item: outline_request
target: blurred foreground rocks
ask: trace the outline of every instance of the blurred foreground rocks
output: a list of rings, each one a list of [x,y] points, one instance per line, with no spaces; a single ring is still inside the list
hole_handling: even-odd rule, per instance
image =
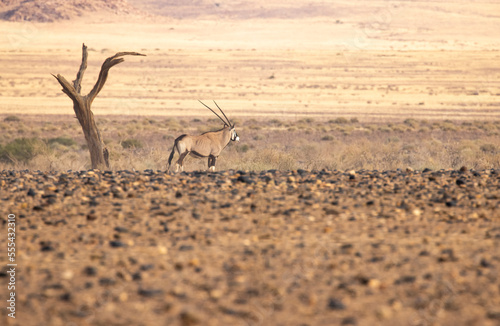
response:
[[[1,248],[7,246],[7,214],[16,214],[17,319],[9,319],[4,308],[0,315],[2,325],[309,325],[499,325],[500,298],[500,170],[471,171],[463,168],[457,171],[406,170],[388,171],[228,171],[212,173],[190,172],[173,175],[158,171],[70,171],[64,172],[0,171]],[[5,280],[8,274],[1,270],[0,278]]]

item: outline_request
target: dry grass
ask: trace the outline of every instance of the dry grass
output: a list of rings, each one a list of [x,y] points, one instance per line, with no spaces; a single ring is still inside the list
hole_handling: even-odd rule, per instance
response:
[[[436,169],[457,169],[463,166],[474,169],[498,168],[500,164],[500,121],[468,121],[464,122],[412,120],[397,122],[370,124],[361,123],[354,119],[339,118],[332,121],[322,121],[318,119],[277,120],[238,119],[238,130],[242,142],[230,144],[222,153],[217,163],[218,170],[234,169],[259,171],[273,169],[283,170],[310,169],[348,170],[352,169],[389,170],[409,168],[420,170],[425,168]],[[1,123],[4,131],[0,139],[0,149],[3,158],[0,162],[0,169],[55,170],[59,171],[88,169],[90,165],[86,144],[76,121],[68,116],[62,116],[41,122],[29,116],[18,115],[16,120],[11,117]],[[112,170],[142,170],[146,169],[163,170],[174,139],[182,133],[198,133],[219,128],[216,119],[205,120],[195,119],[188,121],[171,117],[166,119],[102,117],[98,119],[102,134],[111,154]],[[28,154],[15,159],[15,155],[7,153],[20,144],[22,139],[31,139],[35,145]],[[207,159],[196,159],[188,157],[185,162],[186,170],[205,170]]]

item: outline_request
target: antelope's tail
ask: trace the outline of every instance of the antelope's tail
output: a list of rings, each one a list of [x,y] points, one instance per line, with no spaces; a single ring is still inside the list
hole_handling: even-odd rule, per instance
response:
[[[171,162],[174,156],[176,147],[177,145],[177,139],[174,143],[173,147],[168,159],[167,169],[167,173],[170,170]]]

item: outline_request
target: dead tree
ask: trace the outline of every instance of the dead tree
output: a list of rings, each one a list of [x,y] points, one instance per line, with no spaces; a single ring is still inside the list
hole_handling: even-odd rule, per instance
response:
[[[91,104],[103,87],[108,75],[109,69],[114,66],[124,61],[123,55],[132,55],[141,56],[145,55],[135,52],[118,52],[113,56],[106,59],[102,65],[98,79],[92,90],[86,95],[81,95],[81,84],[84,73],[87,67],[87,59],[88,55],[87,48],[83,43],[82,50],[82,61],[76,78],[71,85],[64,77],[59,74],[54,76],[62,87],[62,91],[70,97],[74,104],[73,108],[77,118],[82,128],[90,153],[92,169],[102,169],[109,168],[109,153],[104,144],[94,119],[93,113],[91,110]]]

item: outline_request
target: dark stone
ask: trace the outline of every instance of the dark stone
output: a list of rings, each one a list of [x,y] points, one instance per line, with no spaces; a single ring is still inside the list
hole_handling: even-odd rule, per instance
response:
[[[181,245],[178,250],[181,251],[189,251],[193,250],[193,246],[189,245]]]
[[[140,270],[145,271],[149,270],[154,269],[154,264],[145,264],[140,266]]]
[[[414,283],[416,281],[416,277],[411,275],[405,275],[396,280],[394,284],[399,285],[399,284],[410,283]]]
[[[456,207],[457,205],[457,201],[455,200],[449,200],[451,201],[446,201],[445,205],[448,207]]]
[[[50,241],[48,242],[43,241],[40,243],[41,247],[41,251],[45,252],[48,251],[54,251],[55,249],[52,245]]]
[[[297,172],[300,176],[302,176],[308,174],[308,173],[307,171],[302,169],[298,169]]]
[[[341,325],[358,325],[357,320],[356,318],[352,316],[348,316],[348,317],[343,318],[341,322]]]
[[[487,318],[496,320],[500,321],[500,311],[489,311],[487,314]]]
[[[113,279],[109,278],[102,278],[100,279],[99,280],[99,285],[104,286],[111,286],[115,284],[117,282]]]
[[[197,220],[199,220],[201,218],[201,214],[196,210],[193,210],[192,213],[192,217]]]
[[[159,289],[144,289],[140,288],[138,291],[138,294],[145,297],[152,297],[157,296],[163,294],[163,290]]]
[[[482,258],[480,262],[480,266],[486,268],[492,267],[492,265],[489,261],[484,258]]]
[[[116,240],[114,241],[110,241],[109,243],[111,247],[117,248],[121,247],[125,247],[128,246],[124,243],[120,241]]]
[[[114,228],[115,231],[121,233],[127,233],[128,231],[128,229],[124,227],[118,226]]]
[[[247,184],[254,184],[255,182],[252,178],[248,176],[240,175],[237,180],[239,182],[241,182]]]
[[[28,192],[27,193],[28,196],[34,197],[36,195],[36,191],[32,188],[29,188]]]
[[[46,202],[48,204],[46,205],[51,205],[55,203],[56,203],[57,199],[54,197],[49,197]]]
[[[444,262],[453,261],[457,261],[458,259],[454,254],[454,253],[453,249],[444,249],[443,251],[442,249],[441,255],[438,259],[438,262]]]
[[[97,274],[97,268],[92,266],[88,266],[83,269],[83,273],[88,276],[96,276]]]
[[[339,299],[335,298],[329,298],[327,307],[332,310],[342,310],[346,309],[346,307],[343,302]]]
[[[72,295],[71,297],[71,293],[64,293],[59,297],[61,301],[71,301]]]

